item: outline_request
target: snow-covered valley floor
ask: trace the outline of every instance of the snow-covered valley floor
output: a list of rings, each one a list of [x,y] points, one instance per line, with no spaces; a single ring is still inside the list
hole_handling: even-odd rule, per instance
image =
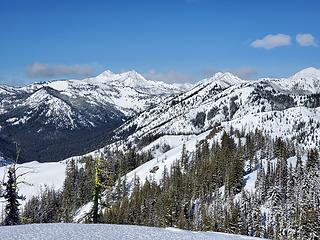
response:
[[[244,239],[242,240],[259,239],[250,237],[212,232],[198,232],[186,231],[174,228],[157,228],[137,226],[101,224],[66,224],[61,223],[57,224],[37,224],[14,226],[4,226],[0,227],[0,239],[21,240],[88,240],[90,239],[97,240],[101,239],[106,240],[164,240],[229,240]]]

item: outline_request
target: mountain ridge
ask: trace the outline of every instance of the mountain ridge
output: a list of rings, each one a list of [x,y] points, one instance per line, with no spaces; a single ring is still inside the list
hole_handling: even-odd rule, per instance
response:
[[[173,86],[160,82],[147,80],[138,73],[133,71],[117,74],[107,71],[95,77],[78,80],[60,80],[29,84],[23,87],[0,87],[0,124],[1,128],[0,135],[0,148],[5,149],[4,155],[14,159],[15,151],[15,141],[23,148],[22,161],[30,161],[34,160],[45,161],[53,161],[60,160],[74,154],[84,153],[84,149],[88,149],[86,141],[96,142],[89,149],[100,146],[102,142],[106,143],[111,130],[119,126],[126,120],[138,113],[156,104],[171,95],[178,94],[183,91],[179,86]],[[91,140],[83,136],[87,140],[81,143],[77,151],[64,150],[72,140],[71,136],[81,138],[83,132],[91,131]],[[46,150],[40,156],[35,152],[40,151],[44,148],[51,152],[50,147],[58,152],[53,156],[45,157]],[[66,146],[58,142],[62,139]],[[43,145],[42,140],[49,142]],[[100,140],[93,140],[96,136]],[[26,143],[31,140],[32,144]],[[42,146],[39,149],[36,145]],[[6,149],[11,149],[10,153]]]
[[[148,80],[134,70],[122,73],[113,73],[108,69],[97,76],[80,80],[59,80],[32,84],[22,87],[0,86],[0,123],[1,129],[0,133],[1,143],[11,143],[11,145],[2,145],[3,149],[11,149],[10,157],[14,157],[14,149],[13,142],[23,143],[22,136],[32,140],[36,135],[48,133],[46,138],[59,139],[63,137],[70,140],[65,133],[75,131],[82,136],[81,131],[86,129],[99,135],[100,140],[88,148],[85,143],[79,144],[89,152],[94,150],[94,145],[99,146],[126,138],[144,137],[150,134],[197,134],[223,122],[266,111],[281,111],[295,107],[303,106],[308,107],[317,107],[320,103],[315,95],[319,92],[320,70],[315,68],[306,68],[288,78],[267,78],[254,81],[244,80],[229,72],[219,72],[195,84],[187,91],[183,86]],[[76,155],[80,155],[86,152],[82,150],[57,156],[48,160],[59,160]],[[31,156],[26,156],[24,161],[38,160],[42,161],[43,157],[39,157]]]
[[[298,85],[296,89],[287,84],[288,79],[262,79],[258,81],[249,81],[243,80],[229,73],[217,73],[212,77],[202,80],[190,90],[174,98],[170,99],[151,109],[144,112],[127,122],[116,130],[116,136],[115,140],[120,139],[122,134],[132,140],[147,137],[148,135],[155,136],[178,134],[198,134],[224,122],[240,120],[251,115],[253,119],[257,115],[261,117],[260,121],[265,121],[263,116],[267,113],[285,112],[288,116],[294,127],[297,123],[288,115],[295,114],[296,108],[317,109],[320,105],[319,97],[316,93],[320,90],[313,84],[311,89],[306,89],[303,84]],[[309,70],[300,72],[300,76],[309,72]],[[305,79],[310,80],[307,73]],[[320,120],[315,116],[315,121]],[[307,116],[313,118],[311,114]],[[262,125],[260,130],[264,130]],[[130,135],[125,133],[130,131]]]

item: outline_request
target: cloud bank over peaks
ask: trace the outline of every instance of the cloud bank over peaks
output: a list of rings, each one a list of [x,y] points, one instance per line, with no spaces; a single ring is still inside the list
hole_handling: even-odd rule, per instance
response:
[[[93,74],[95,69],[91,66],[86,64],[77,64],[69,65],[63,64],[51,65],[38,62],[36,62],[26,67],[26,73],[28,77],[35,78],[44,78],[53,77],[51,78],[58,77],[71,75],[84,76],[89,76]]]

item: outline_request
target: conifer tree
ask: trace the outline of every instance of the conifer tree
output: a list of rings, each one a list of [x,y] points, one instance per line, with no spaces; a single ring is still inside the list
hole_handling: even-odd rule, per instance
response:
[[[229,232],[273,239],[319,239],[320,213],[320,179],[319,158],[317,150],[309,150],[306,166],[302,161],[300,152],[293,148],[293,144],[280,138],[274,141],[257,130],[253,133],[240,133],[235,137],[226,132],[222,134],[221,142],[217,140],[209,146],[210,141],[204,140],[198,142],[194,152],[188,152],[183,145],[181,156],[168,170],[165,166],[160,181],[156,182],[151,178],[146,178],[143,185],[136,175],[133,182],[126,183],[125,173],[135,165],[139,165],[150,157],[131,148],[128,153],[117,152],[109,154],[108,161],[102,159],[89,161],[85,166],[78,168],[79,164],[69,162],[65,184],[62,193],[55,193],[45,190],[41,196],[32,199],[26,206],[26,216],[30,216],[31,221],[59,221],[59,217],[50,210],[55,205],[58,213],[64,210],[68,203],[72,210],[69,214],[71,220],[75,209],[84,202],[94,201],[94,205],[90,217],[90,222],[96,222],[105,221],[109,223],[144,225],[166,227],[171,226],[194,230],[208,230]],[[253,171],[257,171],[255,188],[247,190],[243,188],[245,181],[250,181],[256,177]],[[296,151],[297,161],[296,166],[287,166],[293,159],[288,160]],[[88,193],[83,196],[79,196],[83,189],[88,189]],[[247,142],[241,141],[237,137],[246,137]],[[249,174],[248,178],[244,179],[244,174]],[[84,187],[87,180],[89,187]],[[112,187],[117,180],[114,191]],[[101,218],[104,209],[105,215]],[[62,208],[61,202],[65,203]]]
[[[308,157],[306,167],[307,171],[309,171],[309,170],[318,168],[320,164],[319,163],[319,154],[317,150],[318,149],[311,149],[308,153]]]
[[[20,205],[19,200],[23,200],[26,198],[23,196],[18,194],[18,184],[24,184],[31,185],[23,180],[19,181],[18,180],[19,178],[29,173],[30,172],[25,172],[18,175],[17,174],[18,167],[15,166],[18,162],[19,157],[20,153],[20,149],[17,144],[16,146],[16,159],[14,163],[10,166],[9,166],[7,174],[7,181],[3,183],[3,186],[5,186],[5,191],[1,192],[1,196],[6,200],[5,213],[4,225],[16,225],[21,223],[20,218],[20,214],[19,207]]]
[[[14,163],[13,165],[9,167],[8,172],[8,178],[7,182],[3,184],[6,188],[4,193],[3,196],[5,199],[7,203],[5,209],[5,214],[4,225],[17,225],[21,223],[20,218],[19,208],[20,204],[18,200],[24,199],[24,197],[20,195],[18,195],[17,187],[17,183],[16,168]]]
[[[95,165],[95,178],[94,193],[93,198],[92,219],[93,223],[98,223],[102,218],[102,205],[105,207],[108,208],[110,207],[110,202],[112,199],[112,180],[110,175],[111,175],[109,166],[106,160],[100,158],[96,160]],[[105,192],[104,199],[105,197],[105,202],[102,204],[102,199],[101,196],[103,192]]]
[[[188,156],[185,143],[184,142],[182,146],[181,161],[182,165],[184,169],[187,169],[188,165]]]
[[[66,177],[64,182],[63,191],[63,203],[62,201],[63,209],[63,220],[66,222],[70,222],[72,221],[72,217],[76,209],[81,206],[78,203],[79,200],[76,193],[77,187],[78,168],[74,159],[72,159],[68,164],[66,170]]]

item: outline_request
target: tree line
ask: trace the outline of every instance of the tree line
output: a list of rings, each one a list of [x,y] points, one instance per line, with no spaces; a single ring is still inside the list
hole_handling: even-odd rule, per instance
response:
[[[125,174],[152,158],[151,152],[142,153],[133,147],[124,153],[120,151],[110,152],[100,159],[85,158],[80,161],[71,160],[68,164],[63,189],[58,191],[46,187],[39,196],[35,196],[25,205],[21,218],[23,223],[71,222],[80,207],[89,202],[93,202],[92,210],[83,220],[88,223],[92,222],[141,225],[163,227],[177,227],[190,230],[217,231],[274,239],[320,239],[320,163],[318,149],[310,149],[305,157],[298,146],[287,140],[281,138],[271,139],[258,130],[246,134],[231,127],[230,131],[222,133],[220,138],[214,141],[210,137],[220,132],[215,130],[207,139],[198,142],[195,150],[191,151],[183,144],[181,156],[175,163],[164,170],[160,181],[150,178],[143,181],[136,176],[132,182],[126,182]],[[246,181],[253,181],[248,178],[256,178],[252,189],[245,189]]]

